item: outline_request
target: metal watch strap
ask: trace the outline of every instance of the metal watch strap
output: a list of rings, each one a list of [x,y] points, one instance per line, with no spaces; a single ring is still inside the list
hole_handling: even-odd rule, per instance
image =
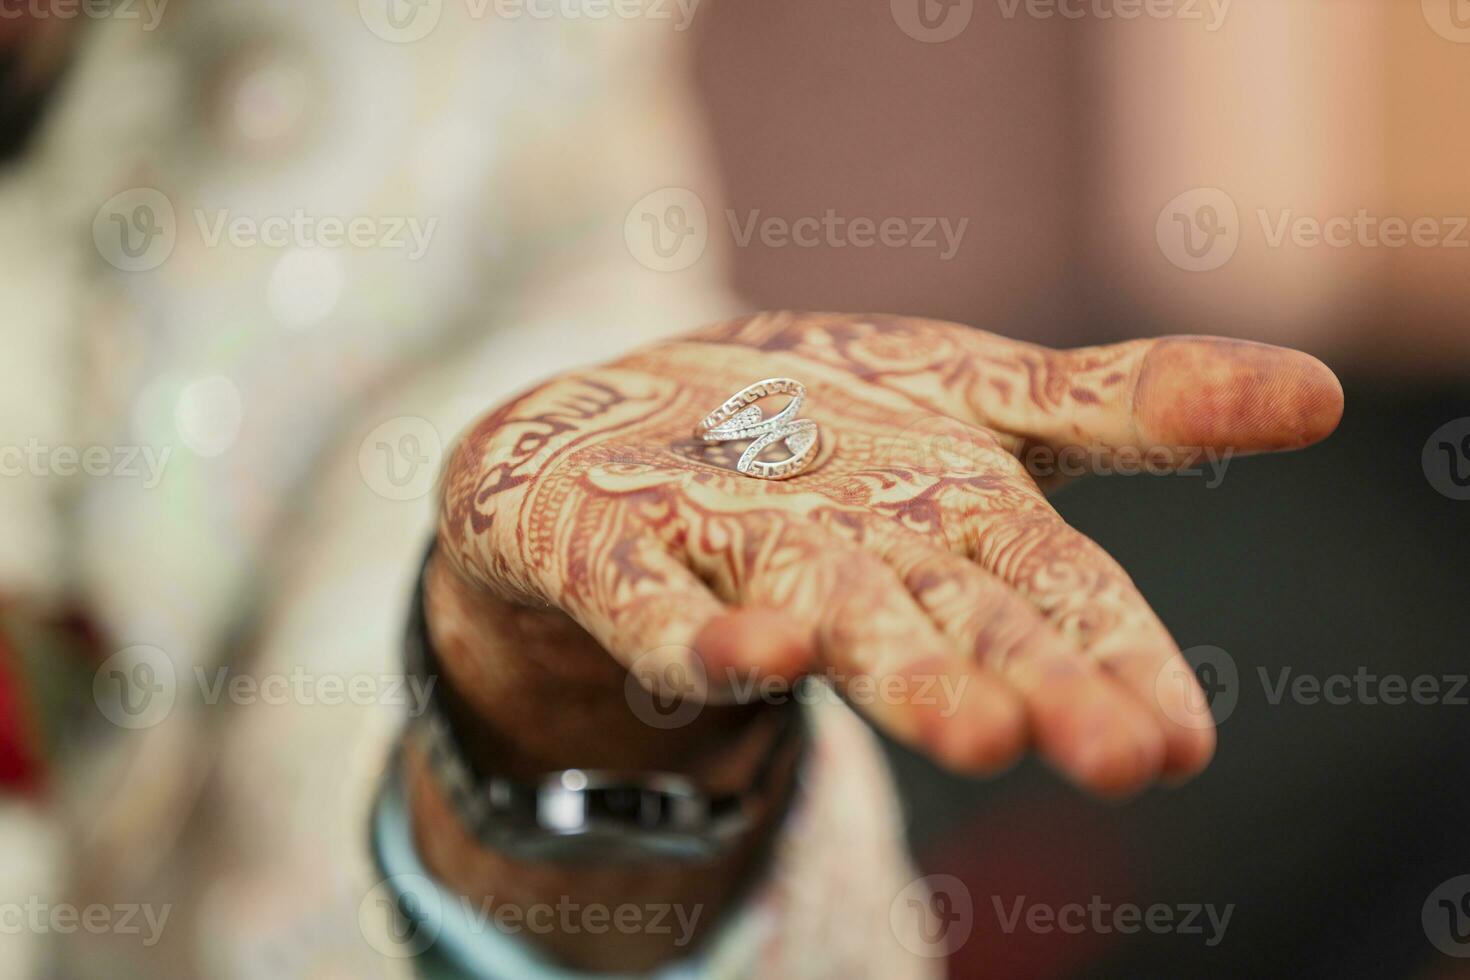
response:
[[[405,673],[423,681],[437,677],[420,714],[410,722],[409,737],[419,740],[430,766],[464,826],[486,847],[526,860],[603,862],[661,860],[707,861],[729,849],[750,828],[756,802],[767,794],[780,760],[803,748],[805,723],[801,707],[793,698],[775,709],[780,712],[776,737],[745,792],[737,794],[711,794],[689,777],[671,772],[571,769],[549,773],[533,784],[474,769],[436,690],[444,683],[428,632],[424,604],[424,574],[434,549],[429,547],[410,608],[405,639]]]

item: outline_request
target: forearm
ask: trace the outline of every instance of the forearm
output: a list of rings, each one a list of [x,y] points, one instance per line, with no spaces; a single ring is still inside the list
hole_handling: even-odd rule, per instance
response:
[[[474,769],[529,782],[545,772],[575,767],[683,773],[715,793],[744,791],[769,753],[776,730],[768,706],[705,706],[677,733],[647,725],[631,709],[623,691],[627,675],[588,635],[558,611],[513,605],[492,598],[436,558],[426,571],[425,605],[431,637],[441,664],[437,694],[452,717]],[[581,968],[641,970],[689,951],[739,898],[742,884],[762,866],[792,779],[793,761],[784,758],[757,801],[752,829],[732,850],[709,863],[668,862],[627,864],[525,862],[484,847],[467,832],[417,750],[404,757],[416,845],[427,867],[452,891],[464,896],[475,916],[530,923],[534,908],[573,908],[577,914],[552,916],[536,929],[521,928],[520,935],[544,945],[555,958]],[[640,912],[624,921],[648,924],[657,916],[663,928],[619,927],[611,913],[630,904]],[[609,926],[592,934],[575,926],[587,909],[604,918]]]

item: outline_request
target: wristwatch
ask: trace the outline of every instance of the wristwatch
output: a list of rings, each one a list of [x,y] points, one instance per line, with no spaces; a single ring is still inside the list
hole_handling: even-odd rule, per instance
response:
[[[533,782],[517,781],[498,773],[481,771],[470,760],[438,691],[444,682],[428,632],[423,602],[425,569],[433,552],[432,545],[419,575],[405,634],[405,674],[422,681],[428,694],[418,715],[410,719],[405,738],[418,741],[429,767],[465,828],[484,846],[521,860],[545,862],[628,863],[659,861],[708,862],[727,852],[750,830],[758,804],[770,797],[771,783],[782,761],[795,756],[798,767],[807,742],[804,713],[797,697],[772,706],[777,731],[767,754],[743,793],[713,793],[682,773],[578,768],[547,772]],[[792,779],[778,805],[785,807],[795,787]]]

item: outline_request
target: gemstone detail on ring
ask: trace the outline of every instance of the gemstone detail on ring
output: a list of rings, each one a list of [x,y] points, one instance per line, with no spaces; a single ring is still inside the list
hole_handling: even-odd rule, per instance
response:
[[[719,442],[753,440],[741,456],[735,469],[746,475],[762,479],[782,479],[797,475],[809,466],[816,453],[819,436],[816,423],[795,417],[805,399],[805,386],[790,378],[772,378],[757,382],[742,389],[707,416],[695,428],[695,437],[706,442]],[[792,401],[768,419],[755,401],[773,394],[790,394]],[[757,458],[770,446],[783,441],[791,454],[784,460],[762,461]]]

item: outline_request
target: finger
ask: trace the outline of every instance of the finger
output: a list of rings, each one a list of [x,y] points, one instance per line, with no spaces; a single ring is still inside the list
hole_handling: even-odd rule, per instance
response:
[[[920,404],[1013,437],[1017,446],[1028,440],[1053,447],[1079,446],[1143,451],[1181,448],[1241,453],[1298,448],[1322,439],[1336,427],[1342,412],[1342,390],[1334,374],[1319,361],[1302,352],[1250,342],[1210,337],[1167,337],[1060,352],[954,323],[895,316],[771,313],[734,321],[701,332],[694,339],[788,352],[831,364],[904,392]]]
[[[1006,685],[956,652],[906,591],[894,571],[873,555],[816,526],[748,516],[702,538],[708,548],[692,561],[699,571],[740,602],[778,609],[813,629],[820,658],[854,706],[895,738],[917,747],[954,769],[991,772],[1011,763],[1025,745],[1024,711]]]
[[[903,541],[887,549],[884,555],[919,604],[947,637],[982,664],[1003,674],[1024,699],[1032,740],[1041,756],[1077,784],[1105,796],[1126,795],[1144,787],[1160,773],[1165,742],[1159,724],[1135,698],[1081,654],[1074,643],[1058,634],[1031,603],[1002,581],[965,558],[918,541]]]
[[[1015,384],[1011,395],[985,404],[992,424],[1053,449],[1080,447],[1102,451],[1107,459],[1123,450],[1166,466],[1192,463],[1208,452],[1240,454],[1301,448],[1323,439],[1335,429],[1343,412],[1343,391],[1334,373],[1314,357],[1298,351],[1251,342],[1205,337],[1166,337],[1070,351],[1018,350],[1026,382]]]
[[[1195,707],[1202,696],[1191,676],[1184,684],[1158,685],[1157,679],[1162,671],[1175,669],[1182,660],[1177,646],[1123,569],[1095,543],[1066,524],[1043,500],[1002,515],[982,513],[971,522],[971,558],[1031,601],[1055,631],[1075,644],[1093,664],[1115,679],[1145,709],[1163,735],[1163,774],[1177,777],[1192,774],[1203,768],[1213,753],[1215,742],[1214,726],[1180,723],[1198,718]]]
[[[1003,451],[978,428],[930,417],[909,429],[918,434],[903,441],[904,452],[922,443],[943,465],[944,476],[932,497],[939,511],[940,540],[991,573],[1041,613],[1050,626],[1117,680],[1136,699],[1141,699],[1164,733],[1163,771],[1170,776],[1190,775],[1204,766],[1214,752],[1214,726],[1202,723],[1195,681],[1156,685],[1160,671],[1175,671],[1183,663],[1175,644],[1122,568],[1097,545],[1068,526],[1045,500],[1018,460]]]
[[[605,558],[567,576],[559,604],[622,664],[634,672],[645,685],[710,700],[728,700],[728,678],[797,677],[809,667],[814,653],[810,630],[778,611],[756,607],[732,608],[721,602],[701,579],[652,536],[636,534],[611,546]]]

